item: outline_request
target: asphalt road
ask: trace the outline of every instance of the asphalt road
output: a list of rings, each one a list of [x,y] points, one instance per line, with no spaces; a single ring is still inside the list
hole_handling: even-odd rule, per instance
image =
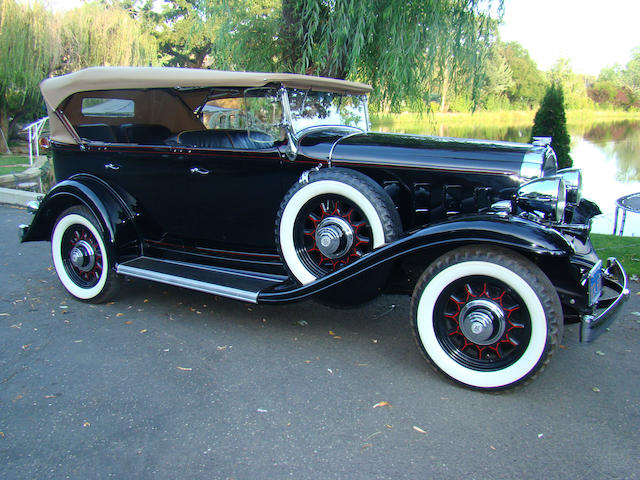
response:
[[[0,479],[186,478],[191,479],[314,479],[547,478],[572,479],[640,478],[640,363],[638,359],[640,327],[638,284],[632,284],[632,296],[619,320],[595,344],[579,345],[576,326],[567,327],[563,345],[545,373],[530,385],[515,392],[498,395],[470,391],[444,381],[425,364],[414,345],[408,322],[408,297],[385,297],[356,310],[333,310],[313,302],[279,306],[257,306],[137,280],[127,281],[114,303],[95,306],[75,301],[64,292],[52,267],[49,243],[18,244],[16,224],[31,221],[27,211],[0,205]]]

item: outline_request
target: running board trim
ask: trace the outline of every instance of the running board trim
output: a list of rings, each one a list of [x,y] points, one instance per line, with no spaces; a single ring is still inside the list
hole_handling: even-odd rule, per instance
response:
[[[183,277],[140,268],[122,264],[117,264],[116,269],[117,273],[137,278],[155,281],[157,282],[212,294],[233,299],[240,300],[253,303],[257,303],[258,292],[248,291],[226,286],[214,284]]]

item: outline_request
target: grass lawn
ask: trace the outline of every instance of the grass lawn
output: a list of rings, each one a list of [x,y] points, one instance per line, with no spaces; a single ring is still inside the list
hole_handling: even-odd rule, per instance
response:
[[[18,173],[22,172],[28,168],[28,166],[16,166],[10,167],[4,166],[0,166],[0,175],[2,175],[14,173]]]
[[[640,276],[640,237],[624,237],[601,234],[591,234],[591,239],[598,255],[603,261],[612,256],[617,258],[623,266],[628,276],[635,275]]]
[[[11,155],[0,155],[0,166],[11,165],[23,164],[28,165],[29,163],[29,159],[27,156]]]

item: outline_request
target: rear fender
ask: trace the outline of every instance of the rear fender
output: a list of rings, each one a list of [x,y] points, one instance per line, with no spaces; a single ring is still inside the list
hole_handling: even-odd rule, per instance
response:
[[[77,175],[55,185],[42,200],[31,224],[22,237],[21,242],[36,241],[49,241],[57,219],[64,210],[74,205],[82,205],[89,209],[98,221],[105,236],[106,241],[115,254],[114,258],[118,261],[124,257],[141,255],[141,237],[137,228],[135,220],[136,216],[130,207],[117,192],[101,179],[90,175]]]
[[[410,233],[395,242],[385,245],[355,262],[304,286],[283,285],[261,292],[258,297],[258,303],[276,303],[300,300],[319,293],[326,292],[369,273],[373,274],[386,264],[408,258],[409,256],[425,254],[427,258],[437,252],[449,250],[465,245],[476,244],[507,248],[518,252],[530,258],[540,258],[551,261],[568,260],[572,252],[572,247],[564,237],[554,230],[523,219],[496,214],[486,214],[461,217],[429,226]]]

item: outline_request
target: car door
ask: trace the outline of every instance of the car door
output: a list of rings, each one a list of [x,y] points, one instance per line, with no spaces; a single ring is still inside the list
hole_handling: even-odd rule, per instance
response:
[[[280,151],[275,146],[267,149],[238,150],[232,149],[195,149],[187,160],[182,163],[180,176],[183,180],[182,190],[186,193],[184,213],[190,218],[184,234],[199,247],[252,252],[270,250],[275,250],[275,220],[282,197],[282,188],[280,178],[282,164]]]

